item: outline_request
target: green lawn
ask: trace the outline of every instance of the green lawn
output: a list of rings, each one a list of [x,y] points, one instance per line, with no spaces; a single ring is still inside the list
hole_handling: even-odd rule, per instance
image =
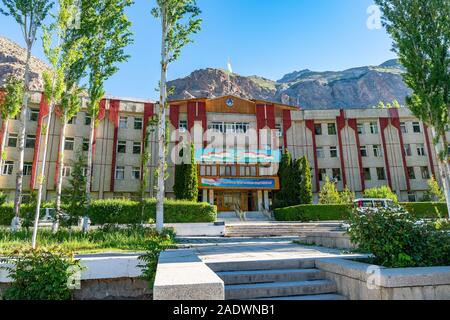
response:
[[[164,245],[174,245],[174,236],[170,231],[161,236],[157,235],[154,229],[150,228],[136,227],[131,227],[124,229],[120,229],[112,227],[108,228],[104,227],[85,234],[75,230],[71,232],[66,229],[61,229],[56,235],[47,229],[40,230],[38,234],[38,246],[43,247],[58,246],[65,250],[75,253],[123,252],[128,252],[145,251],[148,247],[150,241],[155,240]],[[8,229],[4,228],[0,230],[0,255],[6,255],[11,253],[18,249],[30,246],[32,235],[32,230],[27,231],[25,230],[12,234]]]

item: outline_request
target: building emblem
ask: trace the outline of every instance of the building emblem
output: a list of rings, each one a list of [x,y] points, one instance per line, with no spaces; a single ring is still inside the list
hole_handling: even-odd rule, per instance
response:
[[[231,108],[232,107],[234,106],[234,100],[231,98],[230,98],[226,100],[226,105]]]

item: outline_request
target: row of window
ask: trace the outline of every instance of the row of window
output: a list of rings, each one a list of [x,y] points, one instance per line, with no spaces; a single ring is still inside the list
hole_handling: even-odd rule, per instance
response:
[[[254,177],[258,176],[257,166],[239,166],[239,167],[231,165],[201,165],[199,168],[199,172],[201,176],[213,176],[234,177],[238,176],[243,177]]]
[[[327,135],[337,135],[336,123],[329,123],[325,124],[327,129]],[[369,125],[369,130],[370,134],[379,134],[379,129],[378,122],[371,122],[367,124]],[[411,125],[413,133],[421,133],[422,131],[421,126],[419,122],[412,122]],[[358,123],[357,128],[358,134],[363,135],[361,134],[366,134],[366,123]],[[314,126],[315,135],[323,135],[323,124],[319,123]],[[408,133],[409,131],[408,124],[405,122],[400,122],[400,126],[402,133]]]
[[[371,145],[372,148],[373,156],[377,158],[379,157],[383,157],[383,151],[381,145]],[[425,144],[416,144],[416,152],[418,156],[426,156],[425,148]],[[329,158],[339,158],[338,152],[338,148],[335,146],[329,146]],[[369,146],[360,146],[360,153],[361,157],[369,157]],[[324,153],[325,147],[317,147],[316,150],[317,158],[321,159],[325,158],[325,151]],[[412,145],[407,143],[404,147],[406,156],[412,156]],[[450,147],[449,150],[450,153]]]
[[[376,173],[376,177],[378,181],[386,181],[386,173],[384,167],[375,167]],[[427,166],[419,167],[420,175],[423,180],[427,180],[431,178],[429,169]],[[342,169],[338,168],[331,169],[332,175],[332,179],[335,179],[337,181],[341,181],[342,177],[341,176],[341,170]],[[372,168],[363,168],[363,175],[365,181],[371,181],[373,176],[372,175]],[[416,172],[416,167],[407,167],[409,180],[413,180],[417,179]],[[319,169],[318,171],[319,177],[319,181],[324,182],[327,176],[327,169]]]

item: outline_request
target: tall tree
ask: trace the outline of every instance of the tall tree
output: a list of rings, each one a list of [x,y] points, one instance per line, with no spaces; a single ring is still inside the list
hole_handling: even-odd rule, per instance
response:
[[[53,70],[44,72],[44,93],[49,105],[49,111],[45,127],[42,158],[40,174],[37,180],[38,184],[35,218],[32,241],[32,249],[36,248],[37,235],[44,183],[46,182],[45,173],[49,134],[52,117],[57,103],[60,102],[63,94],[66,89],[65,79],[65,75],[70,66],[80,58],[80,46],[73,47],[68,50],[64,50],[64,43],[69,29],[73,27],[72,23],[78,13],[78,8],[75,4],[75,0],[58,0],[57,12],[54,16],[54,20],[48,27],[44,27],[43,40],[43,44],[44,52]],[[41,140],[41,137],[36,138]]]
[[[289,206],[290,201],[289,197],[292,196],[291,191],[291,180],[292,182],[291,176],[293,163],[290,152],[286,150],[281,159],[278,174],[279,177],[280,189],[275,195],[274,207],[277,208],[285,207]]]
[[[7,135],[8,135],[9,120],[15,118],[20,111],[23,97],[23,82],[15,77],[11,75],[6,79],[6,83],[4,92],[4,96],[0,97],[0,112],[2,120],[2,125],[1,132],[2,134],[0,144],[0,156],[1,154],[0,163],[0,170],[3,166],[3,163],[6,159],[5,148]]]
[[[411,88],[413,93],[406,101],[413,114],[430,127],[436,152],[438,156],[439,171],[450,215],[450,169],[447,138],[445,138],[446,128],[449,123],[450,89],[450,0],[374,0],[380,7],[383,14],[383,24],[394,41],[393,49],[399,56],[400,61],[406,70],[403,77],[407,86]]]
[[[14,204],[14,209],[15,217],[12,224],[14,232],[18,224],[18,220],[20,212],[20,206],[22,201],[23,175],[26,126],[29,94],[30,72],[30,65],[32,48],[36,40],[37,31],[39,30],[53,5],[53,0],[1,0],[5,8],[0,8],[0,13],[13,17],[15,21],[19,24],[27,49],[24,74],[24,89],[22,101],[22,105],[18,138],[18,142],[19,160],[16,181],[16,188]]]
[[[201,12],[196,4],[196,0],[157,0],[157,7],[152,9],[152,15],[161,21],[162,34],[161,53],[161,62],[160,97],[158,117],[159,122],[158,131],[158,160],[157,191],[156,226],[157,230],[161,232],[164,225],[164,205],[165,187],[166,149],[165,145],[166,125],[167,93],[167,73],[169,64],[178,59],[181,53],[182,48],[191,42],[190,34],[197,33],[200,29],[202,19],[197,18]]]
[[[88,1],[82,1],[82,6],[78,36],[84,38],[82,49],[84,56],[82,63],[85,64],[88,75],[88,92],[89,100],[87,108],[92,120],[91,123],[87,163],[86,184],[86,194],[87,198],[86,205],[89,206],[91,201],[91,189],[93,158],[93,151],[94,133],[98,123],[97,119],[100,111],[100,103],[104,96],[104,82],[119,71],[118,63],[127,61],[129,57],[125,52],[125,48],[133,42],[130,29],[131,23],[125,13],[125,9],[133,4],[134,0],[90,0]]]
[[[198,177],[197,166],[195,160],[195,148],[193,144],[189,146],[186,145],[181,152],[185,152],[188,147],[189,149],[189,154],[186,158],[189,160],[185,163],[184,159],[180,165],[176,165],[175,174],[175,181],[174,190],[176,198],[179,200],[197,201],[198,197]],[[184,155],[181,155],[181,158],[185,159]]]
[[[306,156],[305,156],[301,158],[301,163],[302,163],[301,167],[302,171],[301,175],[300,196],[300,203],[303,204],[313,204],[312,181],[310,164]]]
[[[341,202],[341,198],[339,193],[336,188],[336,186],[334,182],[330,181],[328,177],[326,177],[326,179],[325,183],[320,192],[319,197],[319,203],[322,204],[340,204]]]

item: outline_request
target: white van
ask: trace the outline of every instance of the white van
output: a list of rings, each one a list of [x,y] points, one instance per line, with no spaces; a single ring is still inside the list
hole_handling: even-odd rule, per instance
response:
[[[395,206],[395,202],[389,199],[379,199],[363,198],[361,199],[356,199],[354,202],[356,208],[361,209],[378,209],[382,208],[385,209],[390,208]]]

